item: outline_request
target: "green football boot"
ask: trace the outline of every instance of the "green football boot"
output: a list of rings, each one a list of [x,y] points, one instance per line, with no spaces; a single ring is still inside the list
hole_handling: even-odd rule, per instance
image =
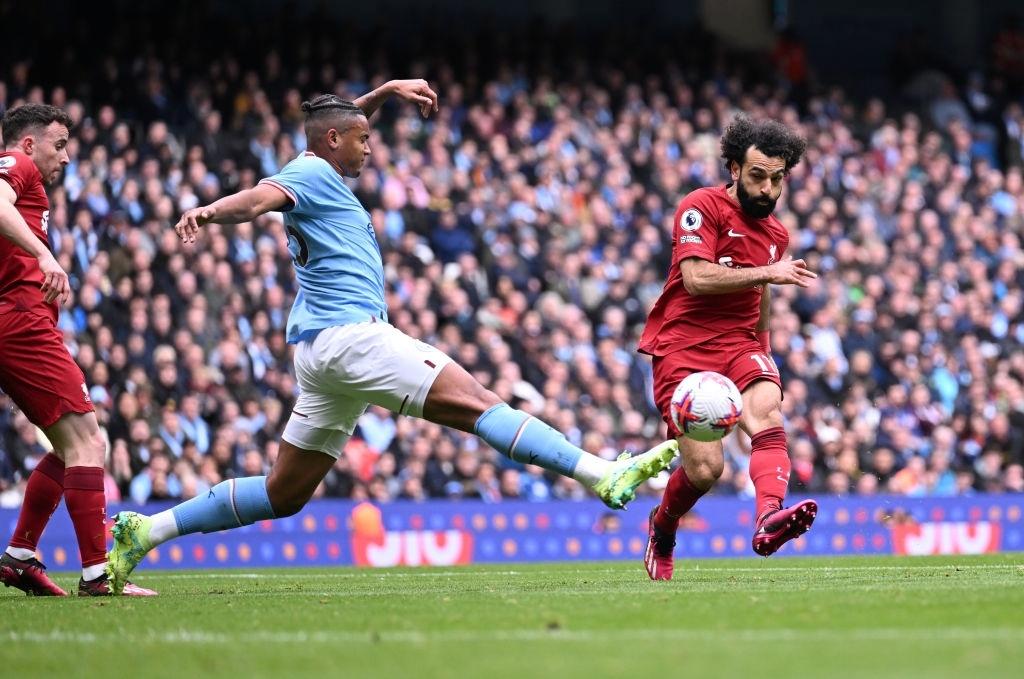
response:
[[[668,467],[679,452],[677,441],[673,439],[662,443],[643,453],[631,457],[627,451],[623,453],[611,464],[608,473],[592,488],[598,496],[611,509],[623,509],[627,503],[634,499],[636,488]]]
[[[121,511],[115,517],[112,532],[114,539],[112,549],[108,553],[106,570],[114,595],[123,595],[128,577],[154,545],[149,538],[152,521],[150,517],[134,512]]]

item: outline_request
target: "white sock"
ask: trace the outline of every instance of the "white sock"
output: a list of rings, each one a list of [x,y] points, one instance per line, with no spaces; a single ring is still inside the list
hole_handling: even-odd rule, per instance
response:
[[[591,454],[585,453],[580,456],[576,466],[573,472],[573,478],[589,488],[593,488],[608,471],[610,462]]]
[[[35,551],[30,549],[7,546],[6,553],[16,559],[23,560],[27,560],[35,557]]]
[[[90,581],[102,576],[104,574],[107,563],[106,560],[102,563],[86,567],[83,567],[82,574],[82,579],[86,581]]]
[[[172,510],[167,510],[156,514],[151,517],[151,527],[149,537],[153,546],[155,546],[179,536],[178,526]]]

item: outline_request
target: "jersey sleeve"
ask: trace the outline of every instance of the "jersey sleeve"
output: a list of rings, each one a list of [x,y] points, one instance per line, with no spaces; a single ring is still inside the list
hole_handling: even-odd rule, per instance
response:
[[[0,158],[0,179],[5,180],[12,188],[17,196],[20,198],[33,178],[31,163],[26,157],[20,157],[13,155],[8,155]]]
[[[272,185],[284,192],[291,202],[291,207],[283,210],[298,213],[308,213],[314,208],[325,184],[321,176],[324,163],[312,158],[299,158],[287,164],[278,174],[263,179],[258,183]]]
[[[714,263],[716,259],[717,246],[719,234],[719,214],[714,202],[704,195],[700,190],[685,197],[680,203],[675,215],[673,229],[673,268],[677,268],[683,260],[694,257]]]

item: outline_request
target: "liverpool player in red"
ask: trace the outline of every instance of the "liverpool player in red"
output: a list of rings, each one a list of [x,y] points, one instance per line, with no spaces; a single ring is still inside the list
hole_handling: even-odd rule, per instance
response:
[[[708,370],[727,375],[744,396],[740,427],[751,436],[752,451],[749,472],[756,490],[756,525],[752,545],[755,552],[766,557],[810,527],[818,508],[812,499],[783,510],[782,505],[791,468],[781,409],[782,385],[769,345],[770,284],[807,287],[815,275],[803,261],[783,257],[789,242],[787,231],[772,214],[788,172],[801,158],[806,142],[775,120],[758,122],[739,115],[724,132],[720,147],[733,181],[724,186],[698,189],[682,199],[674,219],[672,265],[664,290],[651,312],[638,349],[653,356],[655,400],[671,433],[679,439],[681,465],[671,476],[660,505],[652,511],[645,565],[651,579],[671,580],[676,529],[681,518],[721,476],[725,464],[721,442],[703,443],[683,437],[672,421],[669,409],[672,393],[683,378],[694,372]]]
[[[103,483],[105,447],[83,375],[66,348],[56,324],[59,307],[71,297],[69,279],[49,250],[47,236],[49,205],[43,185],[55,182],[68,162],[69,116],[57,107],[29,103],[6,112],[0,125],[6,150],[0,152],[0,345],[0,388],[10,396],[32,422],[43,429],[55,449],[38,463],[30,476],[20,516],[9,547],[0,559],[0,581],[32,595],[63,596],[67,594],[49,578],[35,554],[39,537],[63,496],[76,531],[83,568],[78,594],[88,596],[111,594],[105,571],[105,501]],[[134,586],[124,594],[149,595],[156,593]]]

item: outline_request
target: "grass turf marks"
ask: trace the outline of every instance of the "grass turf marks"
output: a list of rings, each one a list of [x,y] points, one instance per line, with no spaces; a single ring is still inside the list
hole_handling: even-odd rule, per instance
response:
[[[680,560],[675,580],[663,584],[648,581],[639,563],[573,563],[437,569],[363,570],[352,569],[165,572],[141,569],[137,580],[162,592],[157,599],[32,599],[4,591],[0,646],[4,667],[30,667],[34,676],[214,676],[477,677],[617,677],[669,672],[675,676],[927,677],[1018,676],[1024,656],[1024,555],[994,557]],[[61,584],[78,576],[57,575]]]

